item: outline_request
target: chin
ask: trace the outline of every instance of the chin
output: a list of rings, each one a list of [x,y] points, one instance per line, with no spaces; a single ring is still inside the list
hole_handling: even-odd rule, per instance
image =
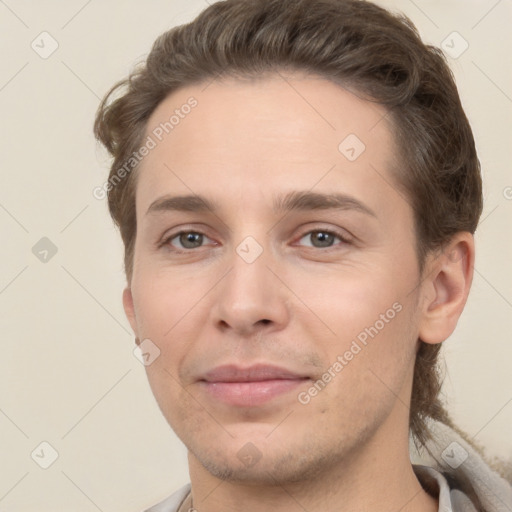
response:
[[[193,446],[187,446],[191,455],[213,476],[222,480],[252,485],[282,485],[296,483],[320,478],[344,457],[343,450],[334,450],[332,445],[324,446],[320,438],[293,439],[291,433],[288,437],[289,442],[285,442],[282,438],[277,438],[273,441],[265,436],[259,436],[231,439],[225,444],[216,443],[215,447],[209,446],[200,446],[197,442],[193,442]]]

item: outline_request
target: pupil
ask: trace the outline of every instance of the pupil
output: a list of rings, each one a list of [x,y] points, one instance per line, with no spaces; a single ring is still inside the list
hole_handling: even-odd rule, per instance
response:
[[[202,235],[198,233],[186,233],[181,235],[180,240],[180,241],[184,247],[188,248],[192,248],[196,247],[201,244],[202,240]]]
[[[315,232],[315,234],[314,239],[318,242],[317,246],[322,247],[327,247],[331,245],[333,240],[333,235],[328,233],[322,232]]]

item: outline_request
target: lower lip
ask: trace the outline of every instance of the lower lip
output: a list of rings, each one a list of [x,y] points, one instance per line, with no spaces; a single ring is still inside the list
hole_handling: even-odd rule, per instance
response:
[[[306,379],[274,379],[270,380],[247,382],[202,382],[207,392],[215,398],[223,402],[236,406],[245,407],[258,406],[270,401],[278,396],[296,389],[300,385],[304,383]]]

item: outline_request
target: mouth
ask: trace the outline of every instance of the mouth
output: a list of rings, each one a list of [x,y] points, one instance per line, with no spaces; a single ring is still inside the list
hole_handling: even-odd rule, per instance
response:
[[[253,407],[262,405],[284,394],[289,393],[311,378],[310,377],[279,367],[271,365],[256,365],[246,368],[242,368],[235,365],[224,365],[216,368],[208,372],[198,381],[208,395],[214,399],[233,406],[244,407]]]

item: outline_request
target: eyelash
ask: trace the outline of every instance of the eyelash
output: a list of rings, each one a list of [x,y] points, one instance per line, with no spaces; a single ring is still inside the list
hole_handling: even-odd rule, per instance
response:
[[[179,249],[171,246],[170,242],[176,238],[184,234],[197,234],[207,238],[209,238],[206,234],[198,230],[183,230],[170,235],[163,240],[159,246],[160,247],[165,247],[169,250],[175,253],[180,254],[190,253],[196,249],[200,249],[202,246],[196,248],[186,249]],[[347,236],[335,230],[318,228],[316,229],[311,229],[301,234],[298,240],[302,240],[304,237],[313,233],[323,233],[328,235],[332,235],[340,240],[344,244],[351,244],[352,242]],[[323,252],[327,252],[336,248],[336,246],[335,245],[322,248],[323,247],[306,246],[313,249],[322,249]]]

